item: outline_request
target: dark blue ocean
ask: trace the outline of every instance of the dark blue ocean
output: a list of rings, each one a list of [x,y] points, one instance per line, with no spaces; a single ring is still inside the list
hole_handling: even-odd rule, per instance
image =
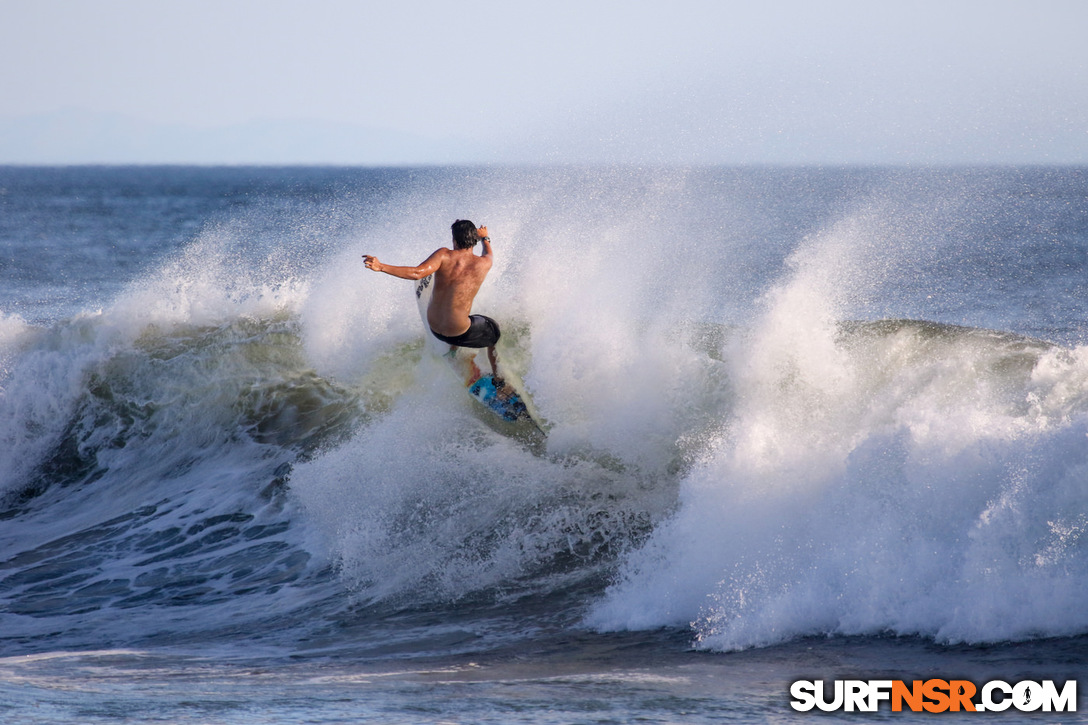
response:
[[[14,723],[682,723],[794,721],[788,687],[796,679],[1076,680],[1088,688],[1088,168],[362,168],[0,167],[0,721]],[[489,416],[426,349],[411,283],[366,271],[360,255],[414,265],[447,241],[458,217],[489,226],[497,260],[475,306],[502,324],[501,364],[522,380],[548,432],[545,439]],[[942,715],[942,721],[1088,721],[1083,713]],[[934,716],[883,711],[880,718],[914,723]]]

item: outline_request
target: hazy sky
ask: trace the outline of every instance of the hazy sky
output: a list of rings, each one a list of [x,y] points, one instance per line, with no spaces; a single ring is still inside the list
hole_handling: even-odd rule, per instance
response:
[[[751,2],[672,0],[497,2],[202,0],[0,0],[0,162],[135,161],[397,163],[464,161],[600,161],[706,163],[884,163],[1037,162],[1088,163],[1088,0],[1063,0]]]

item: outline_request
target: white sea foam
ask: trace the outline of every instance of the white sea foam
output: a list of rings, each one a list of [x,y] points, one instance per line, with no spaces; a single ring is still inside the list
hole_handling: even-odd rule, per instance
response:
[[[700,647],[722,650],[764,645],[808,634],[919,634],[945,641],[980,642],[1082,632],[1088,623],[1083,603],[1088,579],[1088,407],[1085,395],[1086,353],[980,331],[902,323],[842,328],[843,299],[867,281],[852,256],[857,247],[837,228],[794,254],[792,274],[766,294],[764,311],[750,332],[727,348],[740,397],[725,432],[681,483],[678,511],[623,563],[621,576],[587,617],[592,625],[606,629],[692,624]]]
[[[15,485],[25,485],[28,474],[60,439],[77,414],[77,407],[97,381],[108,380],[115,374],[137,376],[124,384],[142,388],[146,399],[131,401],[133,405],[158,406],[200,397],[198,379],[211,386],[222,384],[237,387],[227,371],[193,371],[196,381],[180,368],[174,377],[160,377],[163,371],[152,366],[129,371],[132,358],[145,355],[140,346],[162,335],[180,334],[182,340],[197,331],[288,314],[306,295],[306,283],[287,274],[277,252],[264,257],[237,249],[239,240],[214,229],[155,271],[132,283],[115,301],[45,328],[32,329],[15,320],[6,320],[3,327],[4,390],[0,406],[0,494]],[[214,425],[215,413],[179,405],[174,426],[187,429],[189,441],[199,449],[199,431]],[[86,433],[104,441],[120,431],[107,428]],[[83,440],[83,445],[94,449],[93,441]]]

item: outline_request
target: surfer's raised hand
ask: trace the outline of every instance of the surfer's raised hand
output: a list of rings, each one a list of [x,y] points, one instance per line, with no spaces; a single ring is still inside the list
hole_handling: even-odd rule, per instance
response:
[[[488,230],[486,226],[482,226],[477,229],[477,235],[478,239],[481,243],[482,247],[481,257],[486,258],[490,260],[492,257],[492,250],[490,242],[490,238],[488,234]]]
[[[374,271],[382,271],[382,265],[377,258],[371,255],[363,255],[365,267]]]

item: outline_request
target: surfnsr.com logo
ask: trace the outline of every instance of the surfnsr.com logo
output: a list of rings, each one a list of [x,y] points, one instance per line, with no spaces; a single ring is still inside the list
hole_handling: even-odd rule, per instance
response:
[[[823,711],[876,712],[884,702],[888,703],[892,712],[1002,712],[1011,708],[1023,712],[1075,712],[1077,705],[1077,680],[1068,680],[1060,687],[1051,680],[1010,683],[998,680],[987,682],[980,687],[967,680],[928,679],[909,682],[901,680],[834,680],[832,688],[827,688],[823,680],[798,680],[790,686],[791,706],[796,711],[807,712],[816,709]]]

